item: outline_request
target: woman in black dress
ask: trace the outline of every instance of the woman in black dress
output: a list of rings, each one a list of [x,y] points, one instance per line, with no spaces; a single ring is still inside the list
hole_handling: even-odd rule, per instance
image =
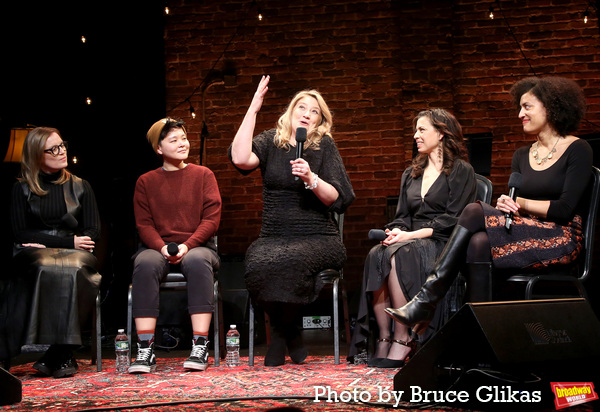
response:
[[[33,368],[44,374],[58,378],[75,375],[78,367],[71,350],[82,344],[80,330],[83,322],[88,321],[102,277],[97,273],[97,261],[92,253],[100,234],[100,221],[93,191],[88,183],[67,171],[67,143],[63,141],[59,131],[53,128],[39,127],[29,132],[24,142],[21,166],[21,180],[14,185],[12,196],[11,217],[15,240],[14,261],[17,274],[9,285],[14,305],[10,311],[9,337],[12,354],[18,353],[22,344],[51,344],[49,348],[40,360],[34,363]]]
[[[265,366],[278,366],[284,364],[286,347],[293,362],[302,363],[308,354],[295,321],[301,306],[314,301],[322,287],[315,275],[326,268],[341,269],[346,259],[346,252],[332,216],[332,212],[343,213],[355,198],[350,181],[330,132],[332,125],[332,115],[321,95],[315,90],[301,91],[293,98],[286,111],[277,122],[277,128],[265,131],[253,138],[256,118],[268,88],[269,76],[263,76],[244,119],[230,148],[230,158],[240,173],[247,174],[259,167],[263,178],[263,218],[260,237],[247,249],[245,281],[252,300],[262,306],[270,318],[273,331],[269,348],[265,358]],[[298,127],[306,128],[307,136],[302,157],[296,159],[296,137]]]
[[[396,320],[408,326],[413,326],[416,332],[423,332],[433,317],[437,303],[443,298],[454,279],[462,263],[477,264],[473,269],[469,264],[468,288],[477,283],[479,288],[490,288],[491,267],[502,269],[544,269],[550,266],[569,264],[575,260],[582,248],[582,217],[587,206],[583,195],[591,175],[592,165],[592,149],[588,143],[570,134],[576,131],[585,112],[585,101],[582,90],[574,81],[558,77],[534,78],[520,80],[511,89],[514,104],[518,109],[524,132],[537,138],[531,146],[519,148],[512,157],[512,173],[520,173],[522,182],[516,201],[505,195],[499,197],[495,208],[482,203],[471,204],[465,208],[452,235],[429,277],[419,293],[407,304],[398,309],[387,308],[386,312]],[[511,230],[505,228],[505,213],[514,213]]]
[[[476,183],[473,168],[465,161],[466,155],[461,126],[453,115],[442,109],[421,111],[414,119],[415,136],[418,152],[411,165],[403,174],[395,219],[385,226],[386,238],[378,245],[372,248],[365,262],[357,325],[353,337],[353,345],[349,355],[353,356],[363,349],[369,334],[367,293],[372,293],[372,304],[379,331],[376,354],[369,360],[369,365],[384,368],[401,367],[414,346],[408,327],[397,323],[393,325],[383,309],[391,304],[400,306],[416,295],[444,246],[464,207],[475,199]],[[436,315],[436,326],[444,323],[446,311],[440,309]]]

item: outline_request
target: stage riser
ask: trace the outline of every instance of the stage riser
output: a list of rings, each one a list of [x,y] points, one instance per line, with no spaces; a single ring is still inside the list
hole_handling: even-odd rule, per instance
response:
[[[0,368],[0,405],[9,405],[21,402],[22,398],[22,384],[20,380],[2,368]]]
[[[476,403],[476,390],[483,386],[497,387],[505,392],[511,390],[540,391],[545,403],[553,401],[550,382],[590,382],[598,379],[598,372],[594,367],[600,363],[600,322],[585,299],[555,299],[557,300],[498,302],[465,305],[418,351],[394,378],[394,391],[405,391],[404,399],[408,398],[414,387],[430,391],[465,390]],[[507,381],[477,372],[464,375],[457,381],[462,371],[475,369],[502,372]],[[511,378],[525,383],[510,383]],[[537,377],[541,379],[532,383]]]

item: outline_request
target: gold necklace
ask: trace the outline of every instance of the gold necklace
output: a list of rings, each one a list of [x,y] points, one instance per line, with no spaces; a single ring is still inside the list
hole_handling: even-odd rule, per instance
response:
[[[555,142],[554,146],[553,147],[548,153],[545,157],[541,158],[539,157],[538,148],[538,141],[537,141],[532,144],[532,148],[531,152],[534,159],[538,165],[542,165],[543,164],[548,160],[553,158],[553,153],[557,152],[556,151],[556,147],[559,140],[559,136]]]

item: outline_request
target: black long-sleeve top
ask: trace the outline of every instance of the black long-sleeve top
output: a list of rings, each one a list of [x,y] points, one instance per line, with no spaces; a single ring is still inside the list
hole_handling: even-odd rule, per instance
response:
[[[581,201],[591,175],[593,152],[588,142],[582,139],[578,139],[569,145],[564,154],[550,167],[541,171],[532,170],[529,159],[529,146],[519,148],[513,156],[511,170],[522,174],[522,182],[517,196],[534,200],[549,200],[550,204],[546,219],[560,223],[571,221],[575,214],[585,216],[585,206]]]
[[[442,172],[432,185],[424,197],[421,197],[422,175],[416,178],[411,177],[412,166],[406,169],[402,177],[398,206],[394,220],[386,225],[387,229],[399,228],[406,231],[413,231],[424,228],[429,228],[433,229],[432,237],[445,240],[449,237],[464,207],[476,199],[476,183],[474,171],[471,165],[460,159],[456,159],[449,176]]]
[[[52,182],[58,178],[59,174],[50,174],[40,173],[40,183],[42,188],[49,192],[43,196],[38,196],[31,192],[29,195],[23,190],[22,183],[18,182],[13,186],[11,210],[11,217],[14,240],[16,244],[31,243],[40,243],[47,247],[64,248],[74,248],[74,235],[64,236],[51,234],[53,229],[66,229],[78,236],[89,236],[93,241],[98,241],[100,234],[100,219],[93,190],[87,181],[82,180],[83,191],[79,201],[81,208],[75,217],[76,223],[76,228],[74,219],[66,220],[67,209],[63,186],[68,184],[59,185]],[[32,211],[28,198],[30,196],[39,198],[40,216],[36,216]]]

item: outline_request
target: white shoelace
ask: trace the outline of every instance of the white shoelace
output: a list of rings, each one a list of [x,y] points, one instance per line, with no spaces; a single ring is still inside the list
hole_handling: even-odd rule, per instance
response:
[[[205,345],[193,345],[190,357],[196,357],[202,359],[206,357],[208,345],[208,341],[207,340]]]
[[[136,361],[145,361],[150,359],[152,352],[152,348],[139,348],[138,346],[138,353],[136,359]]]

